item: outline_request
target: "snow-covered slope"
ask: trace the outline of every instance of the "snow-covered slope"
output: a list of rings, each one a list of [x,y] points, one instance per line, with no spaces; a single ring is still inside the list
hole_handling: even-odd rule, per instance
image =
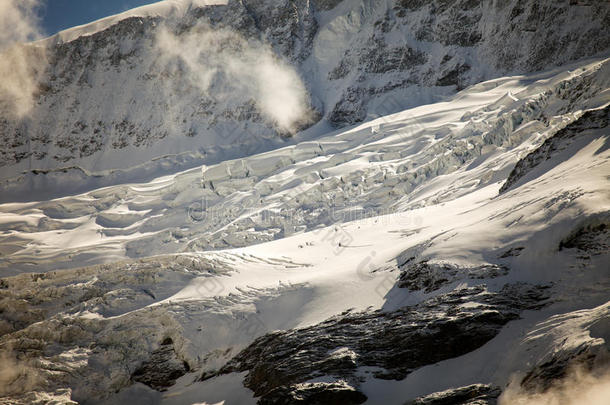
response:
[[[153,18],[157,17],[164,18],[182,18],[189,12],[195,8],[199,8],[216,5],[225,5],[229,2],[226,0],[164,0],[125,11],[119,14],[107,17],[91,23],[66,29],[51,37],[41,41],[41,44],[47,45],[51,45],[55,43],[65,43],[73,41],[80,37],[92,35],[105,30],[112,26],[117,24],[124,20],[132,18]]]
[[[6,400],[30,403],[50,397],[63,402],[120,403],[272,403],[297,398],[344,403],[401,404],[408,400],[425,401],[467,397],[494,401],[512,379],[518,378],[500,400],[509,402],[560,381],[572,359],[594,370],[607,370],[607,306],[610,278],[608,273],[609,151],[606,118],[591,123],[591,117],[607,117],[610,59],[597,59],[531,75],[500,78],[470,87],[444,102],[421,106],[284,148],[162,177],[147,183],[119,185],[49,201],[1,204],[3,275],[16,274],[1,280],[3,377]],[[500,195],[499,191],[520,158],[521,177]],[[545,146],[554,138],[571,140],[555,149]],[[535,150],[546,159],[537,165],[528,164]],[[540,329],[554,330],[543,342]]]
[[[610,186],[610,70],[607,2],[565,1],[273,1],[164,1],[68,31],[31,46],[47,47],[48,65],[36,104],[27,116],[1,118],[0,253],[0,404],[341,404],[554,404],[558,397],[573,404],[606,405],[610,384]]]
[[[1,195],[3,201],[43,199],[56,195],[54,179],[65,176],[65,183],[77,191],[123,182],[150,179],[161,174],[267,150],[329,132],[329,126],[340,127],[439,100],[481,80],[538,70],[608,50],[610,8],[604,2],[545,1],[485,2],[460,0],[427,2],[397,1],[234,1],[173,1],[160,2],[59,34],[35,45],[48,48],[47,59],[30,114],[14,119],[6,108],[0,115],[0,138],[4,146],[0,152],[0,181],[23,182],[22,190],[31,190],[30,176],[38,178],[36,191]],[[271,90],[285,88],[287,83],[296,91],[278,92]],[[310,130],[298,135],[298,131],[317,122]]]
[[[74,266],[75,261],[85,264],[163,253],[185,252],[246,246],[341,222],[417,208],[450,200],[506,179],[517,159],[559,131],[570,133],[568,128],[577,127],[583,110],[598,109],[608,102],[610,60],[606,59],[573,65],[567,72],[561,69],[528,76],[509,77],[479,84],[460,93],[449,101],[423,106],[374,120],[351,129],[269,152],[195,169],[156,179],[150,183],[119,185],[56,200],[4,206],[8,212],[1,215],[5,229],[14,231],[2,237],[8,247],[0,267],[8,271],[37,271]],[[28,175],[27,185],[36,190],[44,182],[66,192],[65,173],[60,173],[56,181],[50,176]],[[17,194],[25,182],[21,181],[4,187],[8,195]]]

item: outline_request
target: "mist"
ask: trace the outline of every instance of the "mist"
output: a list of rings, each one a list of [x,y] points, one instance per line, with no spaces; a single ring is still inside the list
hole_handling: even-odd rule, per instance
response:
[[[34,103],[34,98],[38,88],[38,80],[44,69],[46,62],[45,52],[43,46],[28,45],[24,44],[43,37],[35,11],[40,5],[39,0],[0,0],[0,78],[0,111],[5,111],[9,114],[22,117],[30,111]]]
[[[570,370],[565,378],[559,381],[549,389],[543,392],[534,393],[525,391],[517,381],[511,383],[499,399],[499,405],[516,405],[520,404],[535,405],[579,405],[583,404],[592,405],[607,405],[610,397],[610,370],[606,370],[602,372],[589,371],[581,367],[577,367]]]
[[[256,108],[267,122],[273,125],[280,133],[293,134],[301,127],[312,120],[309,95],[300,77],[293,67],[276,56],[270,47],[256,39],[246,39],[238,33],[225,28],[212,28],[206,25],[200,25],[188,33],[176,35],[166,27],[160,29],[156,38],[156,45],[165,64],[179,69],[189,82],[207,96],[212,96],[219,104],[240,105],[252,100]]]
[[[38,384],[42,381],[36,369],[32,367],[24,361],[18,362],[13,356],[6,354],[12,352],[12,347],[9,346],[6,351],[0,353],[0,397],[8,395],[21,394],[37,388]]]

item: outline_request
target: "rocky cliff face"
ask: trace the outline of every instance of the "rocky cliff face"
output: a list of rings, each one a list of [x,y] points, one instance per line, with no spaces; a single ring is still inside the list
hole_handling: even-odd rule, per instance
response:
[[[31,168],[45,170],[75,166],[93,172],[111,168],[124,170],[143,164],[153,167],[131,173],[132,179],[168,167],[186,167],[197,162],[217,160],[228,153],[233,157],[282,144],[282,136],[291,135],[319,120],[339,127],[422,103],[429,103],[479,81],[504,74],[539,70],[603,51],[609,47],[610,8],[607,2],[544,1],[488,2],[465,0],[441,1],[323,1],[283,0],[277,3],[263,0],[231,1],[227,4],[192,8],[182,16],[128,17],[100,31],[64,42],[58,39],[45,41],[49,63],[39,85],[35,106],[25,118],[15,119],[6,110],[0,117],[0,138],[4,147],[0,153],[4,179]],[[219,39],[220,49],[268,47],[279,61],[297,72],[307,95],[303,116],[289,133],[265,113],[261,93],[251,94],[242,88],[231,87],[235,77],[225,75],[226,66],[211,66],[196,60],[215,75],[212,79],[202,77],[202,71],[194,76],[182,54],[177,56],[160,45],[159,30],[168,29],[184,52],[191,53],[187,39],[226,29],[232,36]],[[201,81],[212,80],[213,89],[201,85]],[[276,84],[270,84],[262,93],[270,92]],[[223,90],[235,96],[218,96]]]

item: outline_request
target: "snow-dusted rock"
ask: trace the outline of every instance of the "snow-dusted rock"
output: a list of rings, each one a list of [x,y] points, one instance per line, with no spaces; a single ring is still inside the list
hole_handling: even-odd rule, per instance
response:
[[[451,389],[422,397],[406,403],[404,405],[497,405],[497,399],[502,392],[499,388],[481,384],[475,384],[467,386]]]
[[[400,380],[417,368],[466,353],[479,347],[495,336],[504,324],[517,317],[522,310],[540,308],[547,297],[540,288],[523,285],[508,285],[499,293],[491,293],[480,287],[466,288],[442,295],[416,306],[402,308],[394,312],[345,313],[308,328],[277,332],[260,337],[218,372],[223,373],[249,371],[243,383],[261,397],[261,403],[265,403],[267,394],[277,395],[277,388],[290,386],[323,376],[346,380],[358,386],[357,368],[370,367],[375,378]]]

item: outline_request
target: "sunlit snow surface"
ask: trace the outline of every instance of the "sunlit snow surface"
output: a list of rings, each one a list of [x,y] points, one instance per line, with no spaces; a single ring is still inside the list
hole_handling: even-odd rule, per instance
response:
[[[367,379],[362,388],[370,403],[389,404],[443,389],[478,382],[505,385],[512,372],[519,369],[530,341],[521,342],[525,333],[552,315],[597,306],[609,300],[608,254],[582,256],[569,249],[558,251],[559,243],[583,221],[610,211],[608,129],[583,131],[567,149],[538,166],[504,194],[497,193],[517,161],[589,109],[601,108],[609,104],[610,59],[598,59],[543,73],[497,79],[470,87],[444,102],[418,107],[270,152],[176,174],[140,184],[122,184],[49,201],[0,204],[0,274],[11,277],[11,289],[36,295],[47,315],[40,328],[56,313],[61,324],[51,323],[59,335],[72,323],[99,322],[96,338],[117,340],[141,335],[140,346],[117,348],[144,354],[164,335],[172,336],[180,356],[194,369],[166,392],[160,394],[138,383],[109,399],[110,403],[194,403],[198,402],[255,403],[250,392],[240,384],[242,376],[234,374],[194,383],[203,370],[217,368],[257,337],[269,331],[311,325],[349,309],[388,309],[419,302],[432,295],[395,288],[400,259],[410,255],[472,267],[490,263],[508,266],[509,274],[485,282],[490,290],[513,280],[553,285],[555,303],[541,311],[527,313],[484,347],[470,354],[417,370],[402,381]],[[79,388],[81,397],[116,388],[108,375],[125,364],[109,359],[88,359],[90,350],[60,344],[36,369],[60,367],[90,379]],[[78,300],[97,281],[108,291],[96,302]],[[584,81],[592,83],[588,94],[570,100],[570,91]],[[476,284],[481,280],[457,280],[443,287],[441,292]],[[518,256],[505,255],[511,248],[523,248]],[[131,269],[142,270],[130,279]],[[57,339],[50,331],[45,339]],[[151,257],[142,262],[129,259]]]
[[[64,30],[44,41],[60,41],[69,42],[81,36],[88,35],[101,31],[124,19],[132,17],[154,17],[158,16],[167,17],[180,17],[185,15],[190,9],[198,7],[204,7],[210,5],[220,5],[227,4],[227,0],[165,0],[146,5],[128,10],[122,13],[114,15],[89,23]]]

